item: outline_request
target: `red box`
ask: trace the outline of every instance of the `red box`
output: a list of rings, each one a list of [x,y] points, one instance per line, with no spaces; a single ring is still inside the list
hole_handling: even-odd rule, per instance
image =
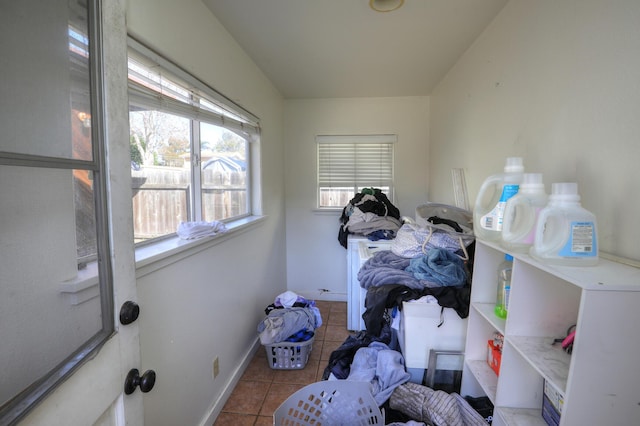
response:
[[[495,345],[493,340],[489,340],[488,343],[487,357],[487,361],[488,365],[492,368],[496,375],[500,375],[499,374],[501,359],[501,352]]]

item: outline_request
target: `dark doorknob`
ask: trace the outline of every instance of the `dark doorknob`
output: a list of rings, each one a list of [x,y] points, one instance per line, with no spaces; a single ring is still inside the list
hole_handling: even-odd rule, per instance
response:
[[[124,388],[125,394],[130,395],[135,391],[137,386],[139,386],[141,391],[145,393],[149,392],[154,386],[156,378],[156,373],[152,370],[147,370],[141,377],[139,374],[139,370],[135,369],[131,369],[128,374],[126,378]]]
[[[140,312],[140,309],[138,304],[132,301],[126,301],[121,308],[119,317],[121,324],[126,325],[130,324],[137,320]]]

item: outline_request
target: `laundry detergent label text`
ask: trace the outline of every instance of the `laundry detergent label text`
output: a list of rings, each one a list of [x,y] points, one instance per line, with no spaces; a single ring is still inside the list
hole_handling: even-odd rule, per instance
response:
[[[570,233],[568,241],[559,253],[561,256],[570,257],[592,257],[597,255],[597,243],[595,226],[593,222],[580,222],[576,221],[571,223]]]
[[[480,226],[485,229],[489,230],[498,231],[502,230],[505,206],[507,201],[517,193],[519,189],[519,185],[515,184],[508,184],[503,186],[501,197],[495,207],[481,218]]]

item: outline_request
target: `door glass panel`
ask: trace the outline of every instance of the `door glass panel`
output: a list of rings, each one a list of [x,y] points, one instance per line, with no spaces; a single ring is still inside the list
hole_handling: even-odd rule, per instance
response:
[[[0,203],[0,220],[2,224],[2,239],[0,246],[0,350],[0,406],[65,360],[69,355],[102,329],[100,293],[95,256],[97,251],[96,242],[93,187],[86,170],[68,170],[10,166],[2,165],[0,169],[0,199],[13,201]]]
[[[92,160],[90,123],[91,119],[90,108],[88,34],[86,1],[53,0],[44,2],[36,0],[22,0],[13,2],[3,1],[0,7],[0,73],[2,80],[0,87],[0,126],[2,133],[0,140],[0,151],[53,157]],[[57,137],[64,134],[75,137]]]

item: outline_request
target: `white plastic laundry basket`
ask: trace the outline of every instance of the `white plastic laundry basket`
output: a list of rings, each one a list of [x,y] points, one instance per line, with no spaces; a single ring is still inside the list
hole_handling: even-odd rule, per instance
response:
[[[312,425],[316,426],[357,425],[385,425],[384,416],[370,392],[370,383],[342,380],[331,380],[313,383],[304,387],[293,394],[278,407],[273,416],[275,426],[301,426]]]
[[[314,339],[312,336],[309,340],[302,342],[282,342],[264,345],[269,365],[272,369],[283,369],[287,370],[302,369],[306,366],[311,352]]]

